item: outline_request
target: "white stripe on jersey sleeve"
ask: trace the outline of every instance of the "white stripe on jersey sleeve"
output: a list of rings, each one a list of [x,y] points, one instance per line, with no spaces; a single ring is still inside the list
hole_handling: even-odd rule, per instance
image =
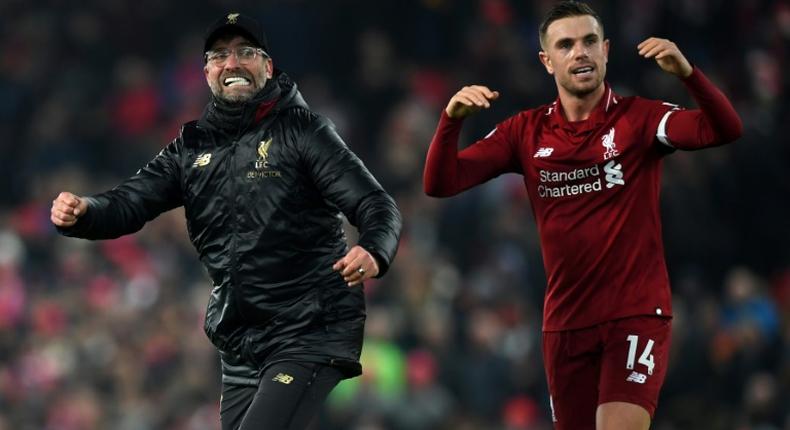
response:
[[[495,128],[489,132],[483,139],[486,139],[493,135],[497,130],[497,128]]]
[[[656,136],[659,141],[663,144],[671,148],[675,148],[674,147],[669,140],[666,131],[666,124],[669,117],[675,110],[671,110],[666,112],[659,124],[657,129]]]

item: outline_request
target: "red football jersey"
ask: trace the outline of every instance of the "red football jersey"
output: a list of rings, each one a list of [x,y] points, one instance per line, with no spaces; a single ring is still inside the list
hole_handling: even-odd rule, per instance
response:
[[[544,311],[544,331],[577,329],[620,318],[639,315],[672,315],[671,298],[663,247],[659,205],[662,158],[676,147],[691,149],[723,143],[732,137],[711,126],[711,118],[722,112],[734,117],[739,128],[740,121],[728,101],[696,70],[686,85],[699,87],[695,97],[703,106],[711,88],[724,99],[710,98],[716,112],[684,111],[672,104],[635,97],[619,97],[607,84],[603,98],[587,120],[571,123],[566,120],[559,102],[522,112],[500,123],[489,135],[457,154],[457,137],[461,122],[443,115],[426,163],[425,191],[433,195],[451,195],[507,172],[523,173],[540,237],[547,282]],[[731,117],[719,120],[733,121]]]
[[[608,86],[603,98],[588,120],[575,124],[566,121],[559,102],[521,113],[500,124],[481,144],[509,145],[517,160],[518,171],[523,174],[540,235],[548,285],[545,298],[544,329],[548,331],[580,328],[627,316],[650,314],[671,315],[671,302],[659,215],[659,198],[662,157],[669,151],[656,139],[659,123],[674,106],[634,97],[620,98]]]

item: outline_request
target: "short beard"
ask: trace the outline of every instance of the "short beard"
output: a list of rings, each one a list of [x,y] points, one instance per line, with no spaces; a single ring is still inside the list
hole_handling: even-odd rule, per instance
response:
[[[600,85],[600,83],[598,83],[598,85],[588,89],[587,88],[583,89],[577,89],[569,90],[570,93],[579,98],[582,98],[596,91],[597,89]]]
[[[573,86],[572,81],[572,76],[569,76],[568,85],[564,87],[569,93],[579,98],[583,98],[595,92],[603,83],[605,78],[606,70],[605,65],[599,67],[600,74],[594,85],[590,86],[579,87]]]
[[[254,93],[243,94],[235,95],[220,94],[214,93],[215,97],[226,102],[233,104],[240,104],[246,102],[254,96]]]
[[[566,91],[574,96],[579,98],[583,98],[595,92],[600,86],[603,83],[603,79],[599,79],[594,85],[587,87],[580,87],[572,85],[563,85]]]

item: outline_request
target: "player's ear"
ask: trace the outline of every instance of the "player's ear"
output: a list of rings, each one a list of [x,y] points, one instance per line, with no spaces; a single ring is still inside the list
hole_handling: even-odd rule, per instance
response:
[[[604,39],[603,44],[603,51],[605,60],[608,64],[608,56],[610,44],[610,40],[608,39]]]
[[[204,66],[203,71],[204,69],[204,75],[208,82],[209,69],[209,66],[207,62]]]
[[[539,51],[539,59],[546,69],[548,73],[553,75],[554,71],[551,61],[549,57],[543,50]]]
[[[274,68],[273,65],[273,61],[270,57],[265,60],[265,65],[264,63],[266,78],[270,80],[273,76],[273,72]]]

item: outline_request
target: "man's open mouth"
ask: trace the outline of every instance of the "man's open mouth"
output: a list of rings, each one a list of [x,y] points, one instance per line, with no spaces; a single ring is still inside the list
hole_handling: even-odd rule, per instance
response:
[[[233,77],[228,77],[223,80],[223,84],[227,87],[240,86],[247,86],[251,84],[249,79],[242,77],[237,76]]]

